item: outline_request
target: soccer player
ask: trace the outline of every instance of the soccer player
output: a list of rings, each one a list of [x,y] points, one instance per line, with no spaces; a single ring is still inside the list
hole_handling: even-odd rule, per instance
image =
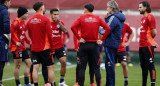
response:
[[[5,65],[5,61],[6,63],[8,59],[8,46],[10,38],[9,36],[10,34],[10,21],[8,12],[8,8],[9,8],[11,4],[10,2],[12,1],[8,0],[0,0],[0,86],[4,86],[2,84],[3,70]]]
[[[124,81],[124,86],[128,86],[128,70],[127,63],[126,50],[126,46],[128,46],[133,38],[134,34],[132,30],[129,26],[128,24],[124,23],[124,26],[122,32],[122,38],[120,42],[119,49],[117,51],[115,61],[115,65],[117,63],[121,63],[123,69],[123,73],[125,82]],[[127,42],[125,40],[125,34],[128,33],[130,34],[129,38]]]
[[[27,51],[25,47],[25,40],[29,45],[30,43],[31,42],[27,39],[25,34],[26,30],[25,25],[25,21],[23,20],[26,20],[28,16],[28,11],[27,9],[23,7],[19,7],[17,12],[18,16],[18,18],[17,18],[12,22],[11,27],[11,39],[10,48],[13,55],[15,67],[14,70],[14,75],[16,83],[16,86],[23,86],[20,83],[19,76],[19,72],[22,61],[24,61],[26,65],[24,69],[24,79],[25,83],[24,86],[31,86],[31,84],[29,84],[29,76],[30,68],[32,63]]]
[[[76,84],[73,86],[79,86],[78,82],[79,78],[79,74],[78,76],[79,72],[79,67],[80,63],[79,58],[80,54],[79,56],[79,49],[78,51],[80,44],[80,43],[77,39],[75,35],[73,37],[75,48],[76,53],[77,51],[77,60],[76,73]],[[92,71],[93,69],[92,70],[93,66],[92,68],[91,63],[89,63],[90,69],[89,67],[90,81],[90,86],[96,86],[96,84],[94,82],[94,71]],[[81,36],[80,29],[78,31],[79,36]]]
[[[47,17],[44,16],[45,10],[45,8],[43,2],[36,2],[33,6],[33,8],[36,12],[36,14],[28,20],[27,24],[26,25],[27,30],[28,28],[29,37],[30,37],[32,42],[31,45],[32,59],[33,67],[33,71],[32,75],[33,75],[34,86],[38,86],[38,73],[40,65],[40,63],[44,65],[45,66],[47,66],[48,71],[48,75],[49,81],[51,84],[51,86],[54,86],[55,77],[54,76],[54,68],[53,64],[54,64],[52,56],[52,53],[53,55],[55,51],[52,45],[52,33],[50,21]]]
[[[50,10],[51,22],[52,36],[53,42],[52,46],[53,45],[55,49],[55,54],[53,56],[55,57],[56,56],[58,60],[59,60],[61,64],[61,68],[60,73],[61,74],[59,86],[67,86],[65,83],[64,79],[66,71],[66,59],[67,61],[66,53],[64,49],[63,43],[61,38],[62,34],[62,32],[66,32],[65,33],[67,32],[66,26],[65,28],[63,21],[60,20],[59,15],[59,10],[56,8]]]
[[[88,61],[91,62],[93,69],[94,72],[96,77],[97,86],[101,86],[101,80],[100,67],[99,52],[98,48],[98,44],[102,44],[102,41],[104,41],[108,35],[110,31],[110,27],[100,18],[99,17],[92,14],[93,10],[94,10],[94,6],[93,5],[89,3],[84,6],[84,14],[86,15],[81,16],[72,24],[71,29],[74,34],[76,37],[80,42],[79,52],[80,58],[79,56],[80,61],[79,72],[79,79],[78,83],[80,86],[84,86],[85,74],[86,66]],[[100,39],[98,39],[99,27],[100,26],[101,26],[106,30],[102,38]],[[80,28],[81,34],[81,36],[78,35],[78,28]]]
[[[145,1],[143,1],[139,3],[139,11],[141,15],[143,15],[142,19],[141,20],[140,35],[139,45],[139,49],[140,63],[142,71],[142,82],[143,80],[142,86],[147,86],[147,83],[148,71],[150,72],[151,84],[151,86],[155,86],[156,75],[156,71],[154,65],[154,47],[152,47],[151,42],[150,43],[149,39],[147,35],[147,33],[150,29],[151,32],[150,33],[152,39],[154,39],[157,33],[156,29],[154,28],[156,28],[156,24],[154,16],[151,14],[151,10],[149,2]]]
[[[106,59],[105,63],[106,71],[106,86],[115,86],[115,70],[114,66],[115,58],[117,51],[117,50],[119,47],[120,42],[121,38],[122,31],[124,24],[125,18],[124,14],[120,13],[120,11],[117,3],[115,2],[117,1],[112,1],[114,0],[110,1],[107,4],[107,8],[108,14],[106,18],[105,19],[106,23],[110,26],[111,30],[110,34],[109,35],[105,40],[103,44],[105,49]]]

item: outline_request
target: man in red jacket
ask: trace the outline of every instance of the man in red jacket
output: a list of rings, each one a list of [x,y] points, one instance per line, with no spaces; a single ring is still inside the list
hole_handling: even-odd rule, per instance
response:
[[[24,74],[25,86],[32,86],[29,83],[29,76],[30,68],[32,63],[30,58],[27,52],[25,45],[25,40],[29,45],[30,43],[30,42],[26,37],[25,32],[26,30],[25,25],[25,21],[23,20],[26,20],[28,16],[28,11],[27,9],[23,7],[19,7],[17,12],[18,14],[18,18],[17,18],[12,22],[11,27],[11,41],[10,45],[11,51],[13,54],[14,62],[15,66],[14,71],[14,75],[16,83],[16,86],[21,86],[19,78],[19,72],[22,61],[22,60],[24,61],[26,65],[24,69]]]
[[[53,67],[54,62],[53,61],[52,54],[54,54],[54,50],[55,51],[52,45],[52,33],[50,21],[47,17],[43,16],[43,15],[45,12],[45,8],[43,2],[37,2],[33,5],[33,9],[37,12],[36,13],[33,17],[28,20],[30,21],[28,21],[26,26],[28,30],[29,36],[30,37],[32,42],[31,45],[32,58],[33,68],[33,77],[34,85],[37,86],[38,86],[38,70],[39,72],[40,63],[46,66],[47,66],[48,70],[48,77],[51,84],[51,86],[54,86],[54,65]]]
[[[80,56],[79,58],[80,62],[79,71],[79,79],[78,83],[80,86],[84,86],[85,74],[86,66],[88,61],[92,63],[93,70],[95,74],[96,78],[97,86],[101,86],[101,82],[100,65],[100,60],[99,55],[98,44],[102,44],[102,41],[104,41],[108,35],[110,31],[110,27],[100,18],[99,17],[92,14],[93,10],[94,10],[94,6],[91,4],[86,4],[84,7],[84,11],[85,15],[81,16],[72,24],[71,29],[76,37],[80,42],[79,52]],[[98,39],[99,27],[100,26],[102,26],[105,30],[105,32],[102,38],[100,39]],[[78,35],[78,28],[82,28],[80,29],[81,33],[81,36]]]

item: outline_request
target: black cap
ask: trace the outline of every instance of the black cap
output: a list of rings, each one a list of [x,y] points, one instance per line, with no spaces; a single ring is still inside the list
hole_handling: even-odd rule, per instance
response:
[[[18,18],[22,16],[29,11],[24,7],[19,7],[17,12],[18,16]]]

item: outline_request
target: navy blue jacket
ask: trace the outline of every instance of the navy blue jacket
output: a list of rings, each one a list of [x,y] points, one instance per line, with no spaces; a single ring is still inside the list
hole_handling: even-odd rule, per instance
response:
[[[6,43],[10,42],[8,40],[4,35],[5,34],[9,34],[10,32],[10,23],[8,11],[8,7],[3,4],[1,4],[0,7],[0,40],[5,42]]]
[[[119,47],[120,42],[123,28],[124,24],[125,18],[124,14],[120,13],[121,12],[117,12],[115,13],[114,13],[105,18],[105,22],[110,26],[111,30],[108,36],[103,43],[104,47],[108,47],[118,49]]]

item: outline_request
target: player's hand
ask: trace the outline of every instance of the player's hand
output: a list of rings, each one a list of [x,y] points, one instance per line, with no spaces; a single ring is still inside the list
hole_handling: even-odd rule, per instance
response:
[[[76,52],[79,52],[79,49],[75,49]]]
[[[105,16],[105,18],[109,16],[111,14],[107,13]]]
[[[16,42],[16,44],[19,48],[21,46],[21,42]]]
[[[82,38],[78,41],[80,41],[80,43],[85,43],[86,41]]]
[[[50,53],[53,55],[56,53],[54,52]]]
[[[102,45],[102,41],[101,40],[97,40],[97,44],[100,45]]]
[[[123,44],[121,45],[125,47],[129,45],[129,43],[122,43]]]
[[[58,18],[54,19],[57,21],[55,22],[60,22],[60,19]]]

